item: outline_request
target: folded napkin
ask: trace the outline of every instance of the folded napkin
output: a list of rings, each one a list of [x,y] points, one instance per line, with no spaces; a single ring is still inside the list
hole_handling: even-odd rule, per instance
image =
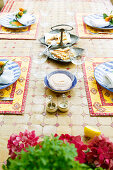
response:
[[[72,80],[70,79],[71,78],[66,75],[61,73],[56,73],[58,74],[53,74],[48,80],[50,87],[55,90],[65,90],[69,89],[72,85]]]
[[[22,17],[17,19],[21,24],[25,25],[29,25],[33,23],[34,21],[35,23],[35,19],[33,15],[26,13],[27,14],[23,14]]]
[[[113,72],[107,72],[106,71],[105,76],[104,82],[108,89],[109,88],[113,88]]]
[[[90,23],[93,25],[91,26],[97,27],[101,27],[99,28],[105,27],[110,25],[110,23],[105,21],[105,19],[101,18],[102,19],[98,18],[100,19],[94,19],[90,20]]]
[[[14,79],[14,75],[13,71],[6,68],[5,67],[2,75],[0,75],[0,84],[7,84],[12,83],[13,79]]]

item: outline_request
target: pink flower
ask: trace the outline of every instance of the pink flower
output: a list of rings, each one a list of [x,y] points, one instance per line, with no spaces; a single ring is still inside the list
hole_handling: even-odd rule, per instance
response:
[[[75,160],[79,161],[81,163],[85,163],[86,161],[86,156],[84,151],[87,150],[87,145],[86,145],[81,141],[81,137],[79,136],[71,136],[67,134],[64,135],[63,133],[59,138],[59,139],[64,141],[65,142],[66,141],[70,143],[74,144],[77,149],[78,155],[79,156],[75,157]],[[55,137],[59,135],[55,134]]]
[[[88,163],[96,164],[94,165],[97,167],[101,167],[107,169],[112,170],[113,166],[113,143],[109,141],[109,139],[105,137],[103,136],[105,135],[100,135],[102,136],[96,137],[92,140],[90,142],[88,146],[90,150],[90,151],[86,153],[87,158],[86,156],[86,158]]]
[[[39,138],[39,137],[35,135],[35,131],[32,131],[30,132],[26,130],[25,131],[24,133],[20,132],[19,135],[13,134],[11,135],[9,140],[8,141],[7,147],[9,150],[9,154],[12,159],[15,159],[16,155],[17,156],[15,152],[21,152],[22,148],[23,149],[26,151],[25,147],[26,148],[30,146],[35,146],[39,143],[37,142]]]

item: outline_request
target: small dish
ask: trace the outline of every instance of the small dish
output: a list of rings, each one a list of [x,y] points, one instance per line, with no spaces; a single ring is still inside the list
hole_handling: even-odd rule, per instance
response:
[[[105,84],[105,79],[104,81],[105,77],[105,72],[108,71],[113,72],[113,61],[109,61],[111,62],[105,62],[101,64],[96,67],[94,72],[94,76],[96,80],[101,86],[110,91],[113,92],[113,88],[107,88],[107,84]]]
[[[97,19],[103,19],[103,15],[102,14],[98,15],[100,14],[92,14],[94,15],[89,15],[84,17],[84,23],[91,27],[103,30],[109,30],[113,29],[113,25],[111,25],[103,27],[97,27],[93,25],[91,21]]]
[[[77,83],[77,79],[76,78],[71,72],[63,70],[57,70],[55,71],[54,71],[50,73],[44,78],[44,82],[47,87],[51,90],[55,92],[62,93],[70,91],[73,87],[74,88]],[[58,74],[56,73],[61,73],[66,75],[72,80],[72,84],[70,88],[66,90],[56,90],[50,87],[48,79],[54,74]]]

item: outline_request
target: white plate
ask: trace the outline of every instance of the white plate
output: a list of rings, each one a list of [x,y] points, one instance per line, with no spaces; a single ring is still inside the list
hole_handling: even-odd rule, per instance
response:
[[[4,16],[1,18],[0,19],[0,25],[4,26],[4,27],[17,29],[20,28],[24,28],[31,25],[35,23],[36,19],[35,18],[31,13],[31,15],[34,19],[32,22],[27,25],[17,26],[12,24],[11,22],[16,20],[15,14],[13,13],[9,13],[11,14],[8,14]]]
[[[113,88],[108,89],[106,84],[105,83],[105,72],[113,72],[113,61],[109,61],[111,62],[106,62],[101,64],[96,67],[94,72],[94,76],[97,82],[103,87],[112,92],[113,92]]]
[[[84,16],[84,20],[85,24],[86,24],[91,27],[101,29],[110,30],[108,29],[113,29],[113,25],[111,25],[104,27],[98,27],[92,26],[94,25],[90,22],[93,20],[98,19],[103,19],[103,15],[95,14],[91,15],[89,15],[85,17]]]

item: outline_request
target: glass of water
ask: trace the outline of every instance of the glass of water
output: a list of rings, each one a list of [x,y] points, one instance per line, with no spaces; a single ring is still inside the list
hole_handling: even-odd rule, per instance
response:
[[[83,76],[82,65],[85,61],[85,57],[87,56],[87,50],[82,50],[80,54],[75,54],[76,55],[71,57],[70,55],[70,59],[72,63],[76,65],[75,70],[75,72],[74,73],[77,78],[77,79],[81,79],[84,75]],[[74,53],[73,50],[73,49],[70,50]]]
[[[38,47],[35,49],[31,48],[31,52],[32,62],[34,66],[33,71],[34,69],[33,74],[37,79],[44,79],[44,78],[46,74],[46,70],[45,72],[44,68],[42,68],[42,65],[46,62],[47,58],[47,55],[45,51],[44,53],[44,48],[42,48],[38,50],[37,51]]]

